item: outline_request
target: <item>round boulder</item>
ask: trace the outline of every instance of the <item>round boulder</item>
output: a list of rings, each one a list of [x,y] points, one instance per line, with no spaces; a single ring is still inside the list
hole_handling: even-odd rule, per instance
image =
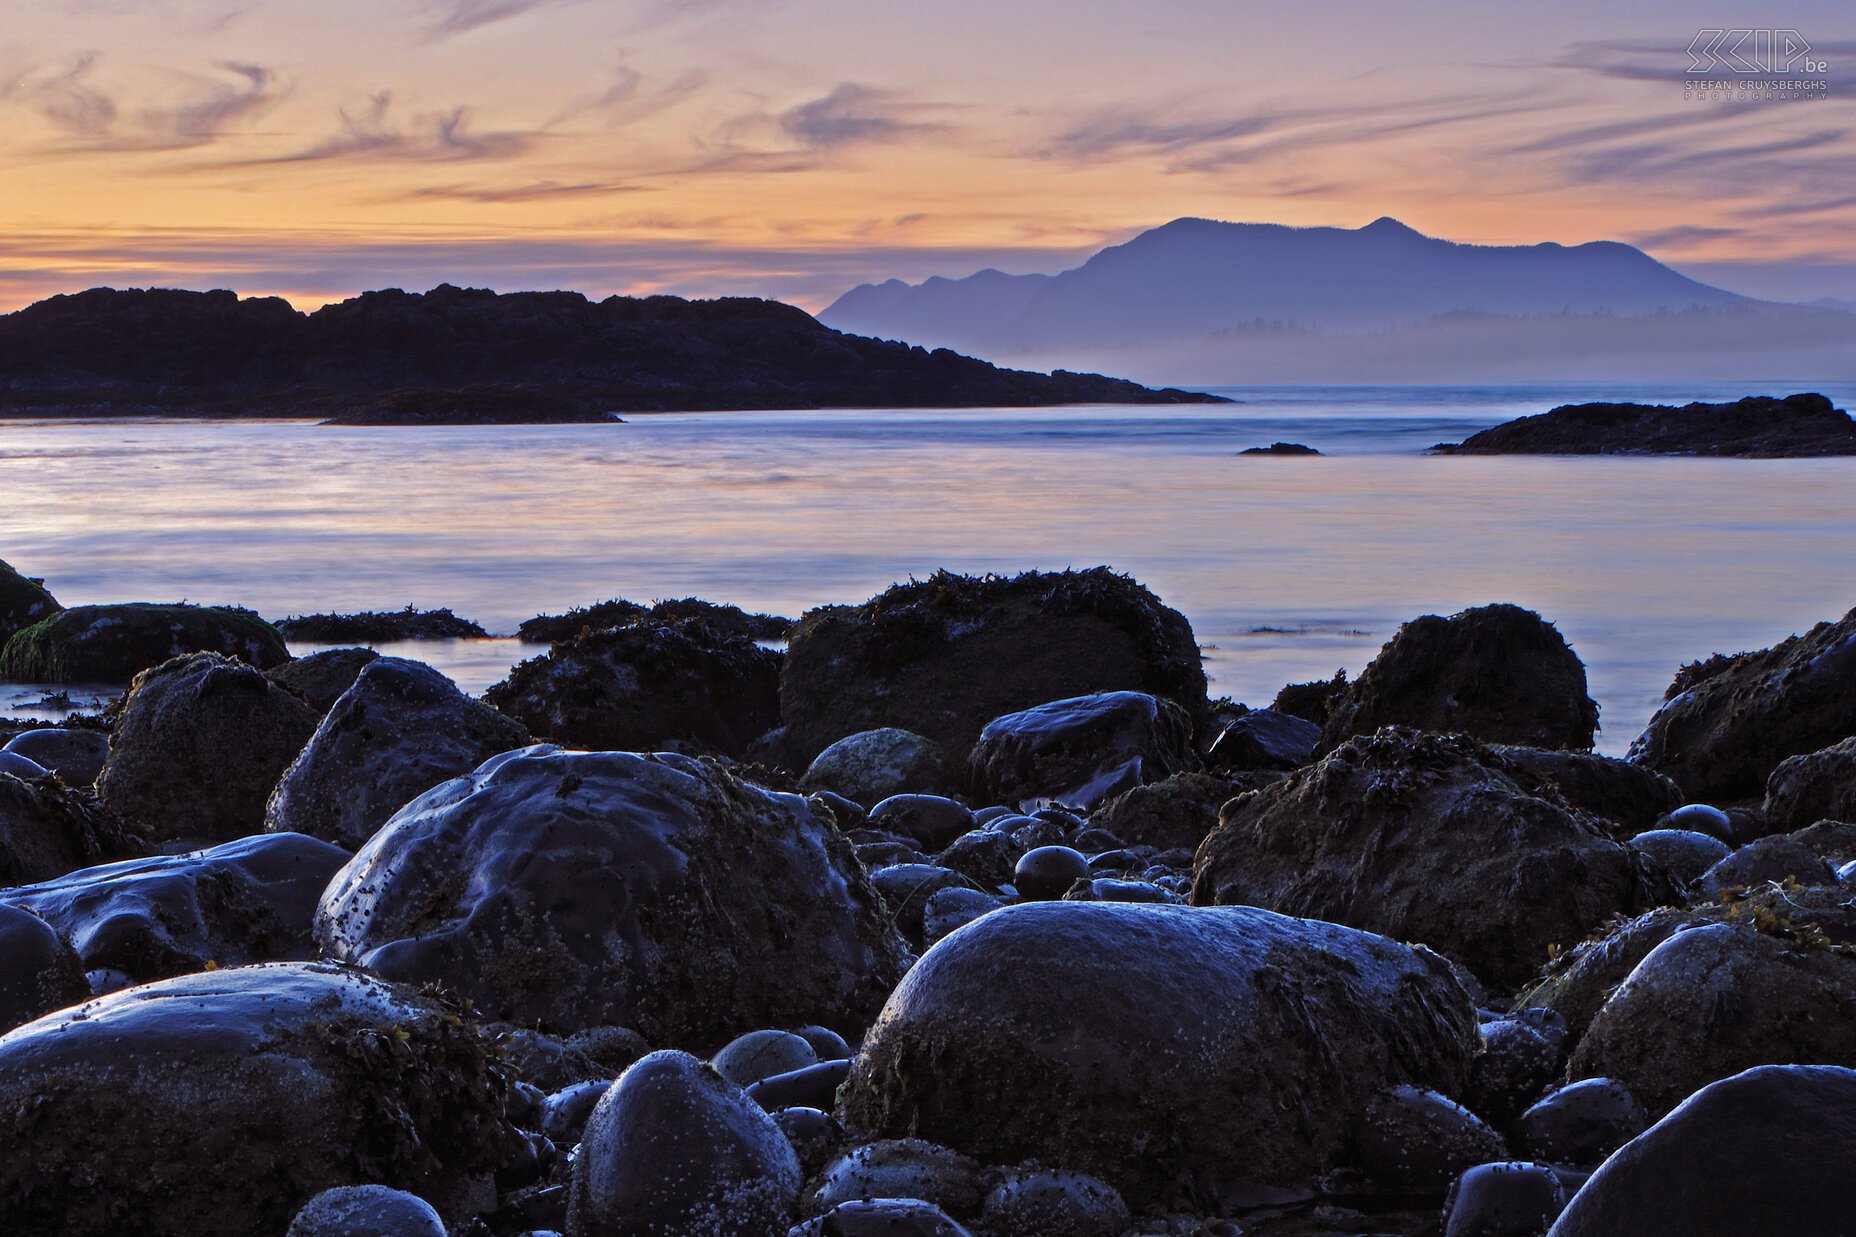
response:
[[[899,728],[887,727],[852,734],[830,745],[813,760],[803,779],[806,788],[834,791],[867,808],[895,795],[939,792],[948,789],[947,760],[940,746],[927,738]]]
[[[12,906],[0,905],[0,1033],[59,1009],[81,1002],[91,996],[84,970],[72,948],[50,925],[28,912]]]
[[[1713,867],[1734,853],[1725,842],[1707,834],[1683,829],[1654,829],[1635,835],[1627,844],[1680,880],[1690,884],[1698,880]]]
[[[290,660],[283,635],[252,611],[235,608],[129,603],[69,608],[17,632],[0,649],[0,679],[35,682],[128,683],[141,672],[175,658],[198,652],[216,653],[266,671]]]
[[[40,582],[26,577],[4,561],[0,561],[0,647],[4,646],[13,634],[55,614],[62,607]]]
[[[292,1221],[285,1237],[447,1237],[442,1219],[431,1206],[412,1194],[376,1185],[337,1187],[320,1193],[310,1200]]]
[[[68,787],[81,788],[92,785],[100,773],[108,751],[108,734],[102,730],[53,728],[28,730],[16,736],[0,750],[29,760],[57,775]]]
[[[323,649],[267,671],[267,677],[301,697],[319,714],[324,714],[347,691],[365,668],[381,656],[374,650],[362,647]]]

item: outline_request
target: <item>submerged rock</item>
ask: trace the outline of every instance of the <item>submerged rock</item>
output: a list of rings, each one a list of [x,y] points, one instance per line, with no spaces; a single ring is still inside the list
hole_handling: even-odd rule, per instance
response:
[[[1813,753],[1788,758],[1778,765],[1768,779],[1762,815],[1767,829],[1784,834],[1805,828],[1821,820],[1856,821],[1856,736]]]
[[[265,830],[306,834],[354,851],[400,808],[437,784],[469,772],[492,756],[530,743],[524,728],[489,706],[465,695],[448,678],[423,663],[383,657],[365,667],[351,688],[335,703],[278,783],[265,809]]]
[[[0,648],[17,632],[50,617],[62,608],[41,582],[23,576],[8,563],[0,560]]]
[[[1856,735],[1856,613],[1855,609],[1836,623],[1821,623],[1802,636],[1794,636],[1765,651],[1714,657],[1681,669],[1661,706],[1630,750],[1630,760],[1673,778],[1692,799],[1728,804],[1757,800],[1764,792],[1769,777],[1785,759],[1818,751]]]
[[[202,651],[235,657],[263,671],[287,662],[290,657],[281,633],[253,612],[235,608],[130,603],[69,608],[15,633],[0,651],[0,678],[26,682],[127,683],[143,671],[179,656]]]
[[[815,818],[805,800],[743,783],[713,764],[671,755],[572,753],[540,746],[505,754],[411,802],[382,828],[330,884],[317,917],[316,936],[327,953],[399,980],[448,983],[492,1018],[561,1031],[596,1025],[631,1026],[652,1042],[713,1050],[744,1029],[830,1017],[859,1032],[899,976],[905,949],[885,918],[880,900],[836,827]]]
[[[115,1237],[119,1234],[281,1233],[311,1196],[336,1185],[379,1184],[414,1192],[457,1220],[489,1201],[488,1176],[504,1160],[513,1134],[502,1118],[506,1090],[474,1033],[450,1009],[365,975],[326,964],[279,963],[183,977],[137,987],[37,1020],[0,1038],[0,1139],[9,1149],[0,1173],[0,1226],[11,1232],[57,1232],[63,1237]]]
[[[973,790],[980,802],[1026,803],[1043,799],[1085,812],[1130,788],[1163,779],[1185,769],[1192,760],[1192,720],[1174,703],[1139,692],[1119,691],[1055,701],[993,719],[983,729],[970,754]]]
[[[1196,720],[1206,711],[1204,674],[1188,622],[1141,585],[1105,567],[1085,571],[976,578],[946,573],[894,587],[860,606],[834,606],[810,611],[794,627],[780,681],[781,707],[793,760],[801,765],[845,735],[883,726],[907,727],[956,753],[967,751],[990,720],[1046,702],[1103,691],[1138,691],[1171,700]]]
[[[1437,736],[1392,728],[1348,742],[1317,763],[1272,786],[1232,801],[1198,851],[1192,898],[1196,904],[1248,904],[1342,923],[1438,948],[1463,962],[1481,979],[1514,984],[1527,978],[1557,948],[1577,941],[1614,914],[1639,908],[1673,891],[1666,878],[1491,750],[1460,736]]]
[[[410,605],[399,611],[343,614],[323,613],[289,617],[274,624],[288,640],[329,644],[351,642],[371,644],[418,640],[487,638],[488,633],[476,622],[458,617],[448,608],[420,612]]]
[[[488,690],[484,699],[540,737],[589,750],[652,751],[670,749],[741,756],[756,739],[779,724],[779,656],[743,639],[721,637],[701,626],[683,628],[629,627],[588,633],[516,666],[507,679]]]
[[[1333,702],[1324,727],[1323,743],[1329,750],[1352,737],[1371,734],[1383,726],[1396,725],[1443,733],[1463,733],[1486,742],[1552,749],[1590,750],[1597,727],[1598,707],[1588,696],[1584,665],[1555,627],[1531,611],[1505,603],[1470,609],[1446,618],[1428,614],[1404,624],[1362,673]]]
[[[1350,1128],[1373,1090],[1404,1081],[1454,1092],[1465,1080],[1475,1036],[1470,1001],[1440,958],[1369,934],[1252,909],[1057,902],[1006,907],[961,928],[930,949],[898,986],[866,1040],[840,1099],[840,1112],[855,1133],[928,1138],[986,1162],[1042,1161],[1102,1177],[1139,1206],[1167,1199],[1208,1202],[1246,1181],[1270,1185],[1302,1185],[1351,1156]]]
[[[124,702],[96,788],[104,804],[150,839],[233,839],[262,831],[268,796],[316,729],[317,717],[309,707],[250,666],[216,654],[201,653],[169,661],[137,676]]]

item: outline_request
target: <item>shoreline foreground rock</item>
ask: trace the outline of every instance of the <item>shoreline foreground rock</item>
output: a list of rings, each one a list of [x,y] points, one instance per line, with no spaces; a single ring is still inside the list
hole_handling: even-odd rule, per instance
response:
[[[1749,396],[1730,403],[1693,402],[1682,406],[1598,402],[1560,406],[1542,414],[1519,418],[1473,435],[1459,443],[1437,445],[1434,455],[1664,455],[1754,458],[1802,458],[1856,455],[1856,421],[1820,393],[1800,393],[1783,397]]]

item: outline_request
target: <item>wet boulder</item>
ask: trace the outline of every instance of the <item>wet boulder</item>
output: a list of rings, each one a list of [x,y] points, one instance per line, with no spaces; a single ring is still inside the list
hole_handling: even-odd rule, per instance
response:
[[[1447,618],[1428,614],[1403,625],[1355,681],[1334,701],[1324,727],[1323,744],[1327,749],[1390,725],[1473,736],[1481,741],[1550,749],[1589,751],[1597,728],[1598,708],[1588,695],[1584,665],[1555,627],[1535,613],[1512,605],[1498,604],[1463,611]]]
[[[1273,777],[1237,780],[1206,773],[1183,773],[1127,791],[1103,804],[1090,816],[1093,825],[1111,832],[1129,845],[1154,847],[1159,850],[1194,850],[1217,825],[1221,806],[1242,792],[1269,784]]]
[[[21,908],[41,917],[74,945],[86,971],[113,970],[138,983],[203,969],[277,960],[306,960],[314,954],[310,923],[324,887],[349,858],[347,851],[300,834],[248,837],[193,854],[152,856],[81,869],[43,882],[0,891],[0,904]]]
[[[888,727],[852,734],[831,744],[812,761],[803,780],[807,789],[836,791],[867,809],[895,795],[943,792],[949,788],[946,754],[937,743],[909,731]]]
[[[930,854],[944,848],[974,827],[975,819],[971,811],[959,802],[942,796],[922,794],[901,794],[886,798],[871,808],[867,820],[868,827],[911,839]]]
[[[313,1197],[293,1219],[285,1237],[447,1237],[443,1220],[431,1206],[414,1195],[376,1185],[334,1187]]]
[[[1552,1237],[1694,1237],[1698,1234],[1783,1234],[1787,1237],[1838,1237],[1849,1232],[1856,1205],[1856,1099],[1856,1071],[1823,1065],[1769,1065],[1748,1070],[1699,1090],[1645,1133],[1611,1156],[1578,1192],[1551,1231]]]
[[[78,957],[61,935],[43,920],[15,906],[0,904],[0,1033],[54,1011],[81,1002],[91,995]]]
[[[265,830],[306,834],[352,850],[359,847],[402,806],[439,783],[468,773],[492,756],[530,743],[524,728],[491,707],[464,694],[444,675],[420,662],[383,657],[366,666],[353,685],[328,712],[276,786],[265,809]]]
[[[1550,783],[1569,805],[1618,825],[1627,834],[1653,829],[1661,819],[1683,804],[1682,792],[1673,781],[1653,771],[1627,761],[1591,753],[1498,745],[1496,749],[1503,757],[1535,777]]]
[[[1816,752],[1856,735],[1856,613],[1855,609],[1837,623],[1825,623],[1763,651],[1716,657],[1683,667],[1669,689],[1664,702],[1630,750],[1629,759],[1673,778],[1691,798],[1718,803],[1752,802],[1760,798],[1777,766],[1787,758]]]
[[[282,1233],[309,1198],[330,1187],[373,1183],[414,1192],[457,1221],[489,1201],[488,1177],[507,1156],[513,1133],[502,1118],[507,1091],[474,1031],[449,1007],[354,971],[326,964],[280,963],[176,978],[119,992],[25,1025],[0,1038],[0,1139],[9,1149],[0,1174],[0,1229],[78,1237],[114,1237],[118,1234]]]
[[[993,719],[983,729],[970,754],[972,786],[979,802],[1027,803],[1043,799],[1084,812],[1133,787],[1160,780],[1182,771],[1192,762],[1192,722],[1187,712],[1171,702],[1140,692],[1120,691],[1055,701]]]
[[[744,638],[724,637],[698,624],[690,627],[635,626],[585,633],[513,668],[509,677],[486,692],[486,701],[539,736],[565,745],[593,750],[714,752],[740,757],[758,737],[779,725],[779,656]]]
[[[1419,1087],[1404,1085],[1383,1089],[1371,1098],[1356,1127],[1355,1137],[1363,1168],[1380,1186],[1400,1192],[1441,1194],[1458,1175],[1477,1164],[1505,1159],[1507,1150],[1500,1136],[1475,1114],[1445,1096]]]
[[[595,1025],[633,1027],[651,1042],[711,1051],[745,1029],[836,1017],[845,1031],[861,1031],[901,972],[905,949],[847,841],[803,799],[746,784],[714,764],[680,756],[569,752],[539,747],[506,753],[412,801],[384,826],[330,883],[317,917],[316,936],[326,953],[401,981],[448,983],[492,1018],[564,1032]]]
[[[1290,770],[1301,766],[1313,759],[1322,737],[1321,725],[1291,714],[1270,709],[1247,709],[1233,718],[1221,718],[1223,727],[1206,755],[1207,764],[1225,770]]]
[[[175,659],[137,676],[123,704],[97,788],[101,801],[134,829],[152,840],[188,839],[229,840],[261,831],[266,800],[316,728],[316,717],[307,705],[246,664],[210,652]]]
[[[1566,1205],[1566,1191],[1558,1175],[1549,1167],[1532,1162],[1490,1162],[1467,1170],[1452,1186],[1445,1204],[1443,1237],[1542,1237]]]
[[[838,1155],[821,1171],[804,1207],[809,1214],[822,1214],[845,1202],[858,1199],[905,1198],[927,1201],[960,1219],[978,1216],[988,1189],[988,1178],[979,1164],[969,1157],[922,1139],[904,1138],[863,1144]]]
[[[235,608],[130,603],[68,608],[15,633],[0,650],[0,678],[26,682],[128,683],[142,672],[177,657],[203,652],[236,658],[262,671],[287,663],[290,657],[282,634],[255,613]]]
[[[41,582],[24,576],[6,562],[0,560],[0,648],[4,646],[14,633],[52,616],[62,608]]]
[[[267,678],[302,698],[318,714],[325,714],[351,686],[368,665],[380,659],[380,654],[367,647],[325,649],[293,660],[267,672]]]
[[[1228,804],[1197,854],[1192,900],[1198,905],[1245,904],[1341,923],[1432,946],[1459,960],[1484,981],[1515,984],[1529,977],[1555,948],[1576,942],[1610,917],[1674,892],[1667,879],[1520,769],[1467,737],[1430,735],[1390,728],[1344,744],[1315,765]]]
[[[1622,1083],[1654,1115],[1660,1115],[1701,1087],[1757,1064],[1813,1063],[1856,1066],[1856,959],[1826,948],[1783,939],[1737,924],[1716,922],[1676,932],[1648,953],[1601,1007],[1571,1057],[1568,1074],[1573,1078],[1606,1077]]]
[[[1084,571],[975,578],[940,572],[926,580],[897,585],[862,605],[827,607],[809,612],[794,627],[781,676],[781,706],[793,759],[800,765],[843,736],[878,727],[901,726],[928,737],[952,753],[967,752],[988,721],[1045,702],[1099,692],[1138,691],[1173,701],[1197,721],[1206,713],[1205,679],[1197,646],[1187,620],[1133,580],[1102,567]]]
[[[1381,1087],[1407,1082],[1451,1092],[1465,1080],[1476,1033],[1470,999],[1437,955],[1332,924],[1293,919],[1250,908],[1198,908],[1094,902],[1048,902],[1001,908],[952,933],[928,951],[897,987],[855,1061],[838,1108],[850,1130],[865,1137],[924,1137],[991,1164],[1037,1159],[1104,1178],[1137,1207],[1163,1200],[1214,1201],[1245,1180],[1265,1185],[1304,1185],[1352,1155],[1350,1131],[1368,1096]]]
[[[775,1122],[741,1091],[693,1056],[673,1050],[652,1053],[631,1066],[601,1099],[588,1120],[574,1167],[567,1216],[567,1237],[631,1237],[644,1234],[696,1237],[763,1237],[784,1232],[795,1220],[802,1173],[792,1147]]]
[[[1712,836],[1694,831],[1674,829],[1654,829],[1639,834],[1629,840],[1628,845],[1662,867],[1677,879],[1690,884],[1700,879],[1708,870],[1734,853],[1727,844]]]
[[[1767,828],[1781,834],[1803,829],[1821,820],[1856,821],[1856,736],[1824,749],[1782,761],[1768,779],[1762,814]]]
[[[109,738],[105,731],[93,729],[42,728],[23,732],[9,741],[0,750],[26,759],[57,775],[66,785],[76,788],[88,787],[96,781],[107,755]]]
[[[1527,1109],[1518,1120],[1515,1132],[1524,1150],[1544,1161],[1590,1168],[1595,1166],[1648,1127],[1649,1118],[1627,1087],[1609,1078],[1587,1078],[1560,1088]]]
[[[88,794],[72,791],[51,777],[23,778],[0,771],[0,887],[48,880],[79,868],[135,851],[133,842],[119,821]]]

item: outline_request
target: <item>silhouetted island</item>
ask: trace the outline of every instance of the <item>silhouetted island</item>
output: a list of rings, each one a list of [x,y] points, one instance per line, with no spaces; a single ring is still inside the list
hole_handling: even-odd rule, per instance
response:
[[[1557,407],[1546,413],[1520,418],[1480,432],[1457,444],[1440,444],[1432,450],[1438,454],[1683,455],[1752,458],[1787,458],[1856,455],[1856,421],[1822,394],[1800,393],[1781,398],[1751,396],[1729,403],[1694,402],[1681,406],[1597,402]]]
[[[51,298],[0,318],[0,415],[186,415],[270,417],[331,416],[345,424],[468,423],[601,420],[630,411],[1222,402],[1219,397],[1174,389],[1156,390],[1096,374],[1017,372],[954,353],[842,334],[788,304],[745,298],[693,301],[667,296],[592,300],[573,292],[503,294],[443,285],[426,294],[378,290],[304,314],[280,298],[240,298],[230,291],[98,290]]]

